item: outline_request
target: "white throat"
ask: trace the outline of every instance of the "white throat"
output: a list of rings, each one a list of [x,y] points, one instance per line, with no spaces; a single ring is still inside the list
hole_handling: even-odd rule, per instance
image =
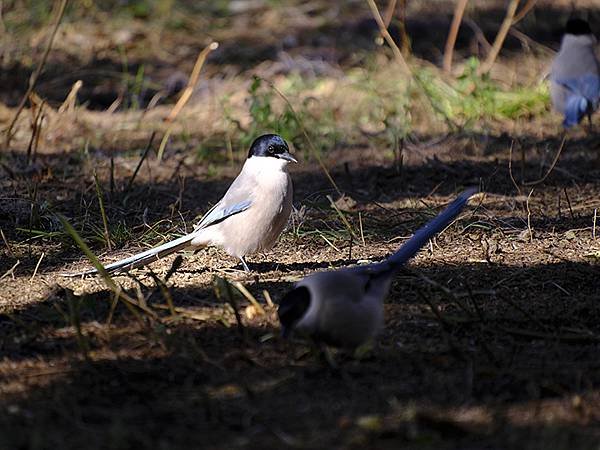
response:
[[[248,172],[254,175],[265,175],[283,172],[287,172],[287,166],[289,161],[283,159],[272,157],[250,156],[244,164],[243,171]]]
[[[565,48],[571,47],[582,46],[593,46],[597,43],[597,39],[594,35],[590,34],[581,35],[565,34],[563,37],[561,45],[561,50]]]

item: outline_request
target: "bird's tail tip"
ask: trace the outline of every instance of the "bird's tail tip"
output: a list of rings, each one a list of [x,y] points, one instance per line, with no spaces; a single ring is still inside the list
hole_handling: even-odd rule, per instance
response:
[[[458,198],[461,200],[468,201],[472,201],[475,199],[480,199],[486,194],[477,186],[472,186],[465,189],[459,194]]]

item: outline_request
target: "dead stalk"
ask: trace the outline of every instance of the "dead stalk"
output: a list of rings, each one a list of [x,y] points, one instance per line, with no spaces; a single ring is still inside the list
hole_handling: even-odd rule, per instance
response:
[[[506,37],[513,23],[513,19],[519,4],[519,0],[511,0],[509,5],[503,22],[496,36],[491,50],[483,64],[481,65],[479,73],[484,74],[489,72],[494,64]]]
[[[390,1],[387,6],[386,9],[384,16],[384,22],[386,29],[390,24],[393,17],[397,2],[397,0],[390,0]]]
[[[375,0],[367,0],[373,16],[379,28],[382,35],[392,50],[403,71],[412,77],[412,73],[398,46],[397,46],[389,32],[379,11],[374,1]]]
[[[198,56],[189,78],[188,83],[177,102],[164,121],[171,124],[165,133],[161,141],[157,155],[157,159],[161,162],[166,146],[166,144],[173,130],[173,123],[180,112],[191,97],[192,93],[198,82],[201,70],[209,54],[218,48],[219,44],[213,41],[200,52]]]
[[[543,182],[548,177],[555,167],[557,163],[565,145],[566,141],[566,134],[562,138],[561,144],[549,169],[543,177],[535,181],[527,182],[523,182],[523,186],[535,186]]]
[[[6,131],[4,147],[5,151],[9,148],[10,142],[13,136],[13,129],[20,115],[23,110],[28,99],[32,92],[45,65],[59,26],[63,17],[68,0],[61,0],[53,28],[49,39],[41,60],[35,71],[30,78],[29,81],[28,87],[20,102],[14,115]]]
[[[510,179],[517,190],[519,197],[521,194],[521,190],[513,175],[512,168],[512,157],[513,149],[515,141],[513,140],[512,139],[511,144],[509,150],[509,157],[508,166]]]
[[[529,12],[529,11],[533,9],[537,2],[537,0],[528,0],[527,2],[521,9],[518,13],[516,13],[513,19],[512,24],[514,25],[523,19]]]
[[[349,232],[351,236],[356,237],[356,234],[353,228],[343,213],[337,206],[330,195],[325,196],[327,197],[327,198],[330,202],[331,207],[334,209],[342,221]]]
[[[30,277],[30,281],[31,283],[34,279],[36,275],[42,260],[44,258],[45,254],[46,253],[42,252],[39,259],[38,260],[31,278]]]
[[[35,160],[35,155],[39,141],[39,137],[41,133],[42,121],[42,113],[46,104],[44,99],[38,107],[38,109],[32,122],[32,131],[30,139],[27,148],[27,161],[30,163]],[[33,157],[31,156],[33,151]]]
[[[361,211],[358,215],[359,221],[359,226],[361,241],[363,246],[366,246],[365,241],[363,227]]]
[[[11,257],[15,257],[15,255],[9,243],[6,238],[4,233],[2,229],[0,227],[0,234],[7,249]]]
[[[267,290],[263,290],[263,295],[265,298],[267,305],[272,308],[276,306],[275,305],[268,291]]]
[[[0,277],[0,281],[9,275],[11,275],[12,279],[14,279],[14,269],[20,264],[20,260],[16,260],[18,261],[7,271],[1,276]]]
[[[567,202],[568,205],[571,218],[572,219],[574,219],[574,215],[570,200],[566,187],[563,188],[563,189]]]
[[[95,169],[93,174],[96,192],[104,228],[104,236],[107,247],[109,251],[112,250],[111,240],[107,217],[106,215],[103,198],[103,194]]]
[[[153,131],[151,135],[144,151],[127,185],[126,191],[129,191],[142,165],[148,154],[153,142],[156,135],[156,131]]]
[[[531,225],[531,211],[529,205],[530,198],[534,191],[533,187],[528,196],[526,201],[527,217],[527,224],[529,236],[530,243],[534,242],[533,241],[533,237]]]
[[[243,284],[238,281],[234,281],[232,284],[253,306],[260,315],[265,315],[266,313],[264,309],[256,299],[246,288]]]
[[[468,3],[468,0],[458,0],[454,12],[453,20],[448,35],[445,48],[443,62],[443,70],[447,72],[451,72],[453,55],[456,40],[465,9]]]

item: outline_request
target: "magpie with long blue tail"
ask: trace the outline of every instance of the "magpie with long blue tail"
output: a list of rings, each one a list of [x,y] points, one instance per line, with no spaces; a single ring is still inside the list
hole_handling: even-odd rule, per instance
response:
[[[475,187],[464,191],[442,212],[420,229],[397,251],[382,262],[331,271],[319,272],[310,275],[298,282],[282,299],[278,308],[278,314],[284,337],[296,333],[320,343],[337,347],[356,348],[370,341],[379,332],[383,325],[383,302],[388,293],[393,278],[407,261],[411,258],[435,235],[445,229],[462,210],[473,195],[479,191]]]

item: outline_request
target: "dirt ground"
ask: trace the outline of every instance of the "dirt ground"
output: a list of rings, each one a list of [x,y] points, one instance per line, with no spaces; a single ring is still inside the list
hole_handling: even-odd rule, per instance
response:
[[[104,112],[118,94],[119,84],[96,84],[89,78],[74,120],[44,138],[33,163],[26,160],[30,129],[22,128],[0,160],[0,439],[0,449],[95,448],[222,448],[593,449],[600,443],[600,229],[596,229],[596,213],[600,206],[600,139],[583,127],[570,132],[556,164],[552,163],[562,144],[560,119],[552,113],[513,122],[495,122],[450,133],[409,133],[400,164],[389,147],[382,148],[366,133],[353,140],[340,138],[322,156],[344,198],[331,186],[302,138],[294,143],[301,164],[291,166],[297,212],[274,250],[247,258],[253,273],[243,273],[237,262],[216,248],[184,253],[178,269],[172,272],[175,256],[114,278],[139,303],[127,306],[98,278],[65,278],[61,274],[90,267],[85,257],[65,232],[55,214],[67,216],[102,261],[110,262],[184,233],[223,194],[243,163],[244,147],[229,155],[224,134],[176,134],[161,161],[152,150],[133,177],[151,128],[134,111]],[[486,195],[472,202],[459,218],[416,256],[395,281],[385,306],[385,328],[371,349],[359,355],[334,352],[339,369],[332,369],[308,343],[280,338],[275,305],[293,282],[313,271],[378,260],[389,254],[465,187],[478,184]],[[359,31],[360,13],[342,8],[342,31],[333,27],[331,18],[310,40],[304,32],[313,22],[295,23],[297,53],[336,49],[335,64],[342,72],[352,66],[353,51],[382,52],[358,41],[344,46],[333,38]],[[234,71],[236,80],[275,66],[268,37],[240,39],[253,52],[239,49],[223,30],[221,51],[208,62],[207,75]],[[65,43],[54,55],[39,93],[57,108],[68,93],[73,80],[58,79],[65,60],[80,65],[73,72],[96,74],[120,64],[114,48],[95,61],[69,53]],[[558,17],[569,7],[557,2],[540,10],[528,33],[541,45],[552,47]],[[161,45],[173,56],[179,46],[193,55],[202,44],[184,32],[167,32]],[[216,278],[242,283],[264,308],[264,315],[235,290],[231,300],[217,287]],[[444,32],[440,41],[415,39],[414,53],[431,61],[443,46]],[[179,62],[157,57],[157,64],[146,69],[161,85]],[[97,173],[113,245],[107,248],[93,173]],[[12,113],[19,90],[2,89],[1,100]],[[548,56],[527,54],[530,67],[543,67]],[[193,157],[197,141],[210,146],[211,156]],[[331,196],[353,228],[354,238],[326,196]],[[2,74],[16,86],[28,68]],[[138,42],[150,42],[140,22],[133,22]],[[501,17],[500,9],[482,8],[477,17]],[[256,23],[241,12],[227,23]],[[418,37],[423,25],[409,20],[408,31]],[[73,23],[68,23],[66,36],[85,34]],[[594,3],[582,3],[592,18],[600,16]],[[119,128],[133,114],[142,126]],[[458,45],[459,54],[470,51],[468,35]],[[446,6],[448,13],[437,18],[446,28],[453,8]],[[190,59],[180,55],[183,73],[191,69]],[[134,76],[141,60],[130,62]],[[282,37],[280,24],[272,35]],[[554,14],[552,24],[542,18]]]

